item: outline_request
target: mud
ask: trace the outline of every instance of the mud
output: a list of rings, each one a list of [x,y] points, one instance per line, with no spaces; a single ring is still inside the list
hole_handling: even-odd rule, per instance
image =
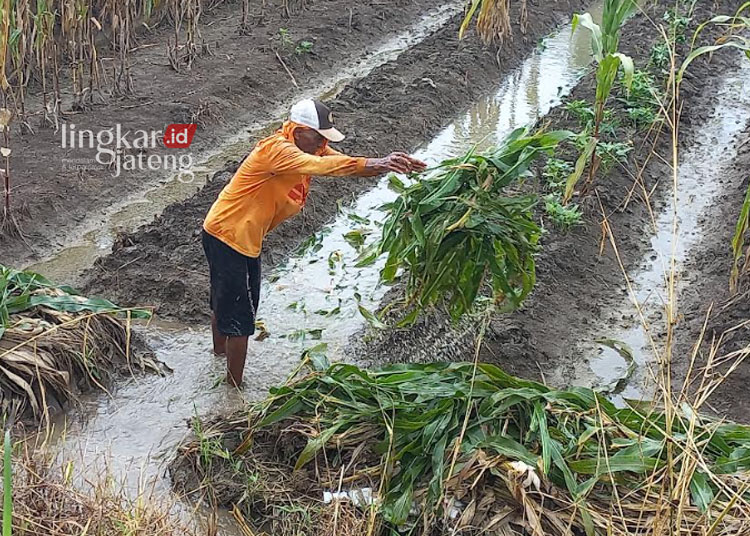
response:
[[[524,36],[517,27],[514,40],[506,43],[499,52],[486,50],[473,37],[459,43],[455,34],[461,17],[454,17],[440,31],[364,78],[345,87],[331,103],[341,126],[350,136],[339,148],[351,154],[378,155],[394,150],[411,150],[436,133],[459,112],[497,83],[502,73],[516,65],[530,46],[581,6],[582,2],[567,0],[553,6],[540,1],[529,3],[529,23]],[[105,295],[124,304],[136,303],[154,305],[162,316],[187,321],[206,320],[207,277],[198,236],[202,218],[236,166],[236,162],[224,172],[216,174],[206,187],[189,200],[169,206],[153,223],[118,239],[111,255],[102,259],[84,276],[87,292]],[[266,268],[278,265],[307,238],[335,215],[339,199],[346,205],[351,198],[374,185],[375,180],[326,179],[316,181],[303,214],[279,227],[264,243],[263,261]]]
[[[499,364],[509,372],[520,376],[543,380],[555,385],[583,384],[596,386],[600,380],[589,366],[601,356],[594,339],[614,333],[619,322],[632,320],[635,310],[625,318],[613,318],[610,313],[619,308],[628,297],[621,268],[607,239],[602,252],[602,208],[612,228],[621,259],[627,271],[635,270],[650,245],[650,213],[643,199],[643,191],[656,189],[650,200],[654,210],[658,210],[661,200],[670,190],[671,168],[658,158],[646,159],[653,148],[659,155],[671,155],[671,141],[666,130],[655,142],[623,121],[618,138],[633,141],[634,147],[626,165],[598,178],[597,194],[583,200],[584,223],[566,232],[547,226],[548,233],[543,239],[543,249],[537,261],[537,285],[522,309],[508,315],[494,317],[484,338],[480,360]],[[476,326],[470,322],[457,327],[451,326],[447,316],[438,311],[427,316],[411,329],[385,332],[361,347],[358,353],[369,356],[375,361],[394,361],[470,360],[474,357]],[[693,66],[681,92],[684,104],[680,144],[686,150],[702,134],[701,127],[716,103],[715,92],[721,78],[735,72],[740,60],[737,55],[721,54]],[[656,36],[651,24],[644,16],[635,16],[624,31],[621,46],[623,51],[635,59],[636,67],[645,67]],[[553,128],[566,128],[576,131],[581,127],[561,107],[543,120]],[[593,101],[595,83],[593,75],[588,75],[569,98]],[[650,15],[659,20],[669,2],[650,7]],[[709,18],[709,8],[699,7],[693,20],[700,21]],[[644,188],[634,185],[633,173],[640,169]],[[612,98],[608,106],[619,110],[620,104]],[[399,299],[397,290],[387,300]]]
[[[56,280],[76,283],[79,275],[93,264],[96,259],[110,251],[117,233],[133,232],[140,226],[150,222],[170,204],[184,201],[205,185],[207,178],[225,167],[226,162],[242,158],[248,153],[248,140],[263,136],[271,132],[288,113],[290,101],[280,101],[271,110],[264,109],[259,115],[274,118],[269,120],[251,118],[250,124],[246,124],[227,139],[217,143],[204,155],[195,155],[190,173],[168,173],[146,189],[112,203],[101,213],[90,213],[67,234],[73,237],[62,249],[51,248],[43,258],[30,264],[29,268]],[[334,96],[353,80],[364,78],[375,68],[397,58],[400,54],[443,26],[450,17],[462,9],[457,3],[447,3],[427,10],[394,35],[376,39],[372,46],[361,50],[357,60],[332,69],[328,76],[305,87],[295,94],[296,99],[311,97],[328,99]]]
[[[306,90],[338,76],[380,41],[404,29],[407,24],[436,6],[427,0],[401,0],[353,2],[346,0],[319,0],[294,9],[288,18],[279,4],[252,3],[251,29],[240,33],[240,2],[222,2],[218,7],[205,13],[201,20],[201,34],[211,53],[198,59],[189,71],[175,72],[168,64],[165,49],[173,31],[166,27],[139,34],[137,49],[131,54],[134,95],[110,96],[104,90],[87,110],[73,110],[64,105],[62,122],[73,123],[80,129],[98,130],[121,124],[124,132],[130,129],[162,130],[171,123],[199,123],[199,130],[190,149],[196,155],[212,151],[218,145],[255,122],[274,119],[275,108]],[[38,116],[29,119],[35,133],[14,131],[11,146],[13,150],[13,201],[24,217],[21,224],[26,239],[16,241],[0,236],[0,259],[16,266],[48,256],[50,252],[80,238],[83,223],[96,226],[96,217],[129,196],[136,196],[165,177],[163,171],[125,172],[115,178],[110,170],[91,161],[78,170],[75,160],[93,158],[93,151],[62,148],[61,143],[62,130],[38,127]],[[310,53],[296,53],[296,45],[303,40],[313,43]],[[297,89],[276,56],[277,52],[299,85]],[[286,28],[289,41],[283,44],[279,31]],[[161,147],[149,154],[165,154],[169,152]]]
[[[730,293],[729,284],[732,262],[731,242],[744,198],[750,182],[750,127],[739,136],[738,155],[725,165],[722,180],[723,194],[717,198],[702,224],[704,238],[687,261],[683,282],[685,287],[679,309],[683,316],[677,328],[675,359],[672,364],[679,387],[687,374],[691,355],[706,323],[706,328],[696,361],[698,367],[704,365],[714,345],[717,357],[742,350],[750,344],[750,327],[742,324],[750,319],[750,278],[744,276],[736,293]],[[718,388],[708,402],[710,408],[720,414],[742,422],[750,422],[750,393],[747,386],[750,381],[750,362],[745,360],[737,368]],[[727,366],[718,368],[717,372],[727,372]]]
[[[241,398],[256,399],[264,395],[270,385],[280,383],[298,363],[301,352],[316,341],[292,336],[300,328],[326,328],[317,336],[328,344],[329,355],[338,359],[348,356],[346,340],[363,322],[352,294],[363,280],[372,277],[350,267],[356,252],[340,235],[350,222],[347,215],[352,211],[362,218],[370,212],[345,208],[319,251],[293,257],[277,274],[269,274],[262,288],[261,313],[272,333],[266,341],[252,343],[252,367],[248,367],[247,382],[240,394],[221,385],[225,362],[211,357],[210,337],[203,326],[152,324],[145,329],[156,355],[177,372],[167,378],[123,383],[109,399],[99,397],[88,400],[82,414],[76,414],[69,424],[64,451],[80,452],[88,460],[104,460],[131,481],[146,478],[161,490],[164,483],[160,477],[164,456],[169,456],[185,432],[185,421],[193,414],[223,414],[245,401]],[[553,64],[556,70],[555,84],[566,78],[566,92],[578,79],[580,66],[586,64],[587,48],[581,60],[558,59],[542,61],[527,47],[528,62],[524,57],[523,77],[515,77],[516,70],[497,80],[488,80],[486,84],[496,90],[500,85],[513,87],[509,101],[518,110],[527,106],[533,119],[547,112],[552,102],[560,102],[556,84],[551,86],[540,78],[537,67]],[[183,266],[186,248],[173,252],[175,262],[166,267],[171,244],[148,240],[150,235],[160,240],[160,226],[152,225],[137,236],[153,259],[159,259],[157,267],[175,272],[174,266]],[[184,202],[168,210],[170,217],[180,218],[168,228],[171,234],[194,218],[198,229],[203,212]],[[378,202],[368,205],[370,198],[382,199],[382,191],[375,189],[358,198],[356,206],[380,206]],[[195,278],[203,286],[192,289],[201,315],[204,301],[200,296],[208,285]],[[546,83],[535,108],[526,93],[539,88]],[[362,290],[362,302],[368,309],[378,306],[368,291]],[[335,308],[337,299],[341,300],[339,313],[319,317],[318,309]],[[199,249],[195,252],[196,274],[202,276],[204,261]],[[344,259],[331,267],[326,261],[329,253],[343,253]],[[399,64],[403,56],[385,72],[407,71]],[[355,181],[327,181],[328,185],[358,185]],[[560,50],[570,46],[569,38],[558,38]],[[336,213],[336,204],[331,200],[330,218]],[[193,241],[192,229],[185,233],[187,242]],[[386,108],[389,117],[399,117],[396,112]],[[277,249],[280,262],[286,250]],[[138,273],[143,274],[145,262],[141,262]],[[292,237],[297,243],[303,237]],[[306,304],[306,311],[297,306]]]

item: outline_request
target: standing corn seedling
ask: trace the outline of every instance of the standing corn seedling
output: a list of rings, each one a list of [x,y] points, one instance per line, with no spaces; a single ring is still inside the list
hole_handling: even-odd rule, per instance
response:
[[[601,26],[595,23],[589,12],[582,15],[575,14],[573,18],[573,33],[581,25],[592,33],[591,41],[594,57],[597,63],[596,79],[597,83],[595,101],[593,132],[577,162],[574,171],[568,179],[565,190],[564,201],[569,201],[579,180],[585,169],[587,161],[590,161],[587,183],[589,186],[594,181],[600,162],[596,149],[599,142],[600,128],[604,117],[605,107],[620,68],[623,69],[625,86],[629,89],[633,79],[634,65],[631,58],[618,52],[621,27],[629,15],[633,13],[638,4],[633,0],[605,0]]]
[[[360,265],[373,261],[381,253],[389,254],[380,278],[386,282],[393,282],[400,267],[408,271],[406,308],[411,310],[400,324],[411,324],[425,308],[444,302],[454,320],[470,311],[484,285],[491,286],[493,301],[504,310],[511,310],[519,306],[535,285],[535,260],[541,230],[533,218],[532,210],[538,201],[535,195],[508,195],[507,189],[529,174],[529,167],[541,153],[549,153],[563,140],[569,138],[573,133],[561,131],[528,135],[527,129],[517,129],[496,149],[480,155],[471,151],[462,157],[445,161],[422,176],[415,176],[417,182],[407,187],[395,176],[391,176],[391,185],[401,196],[387,207],[390,213],[384,225],[382,238],[376,252],[365,258]]]

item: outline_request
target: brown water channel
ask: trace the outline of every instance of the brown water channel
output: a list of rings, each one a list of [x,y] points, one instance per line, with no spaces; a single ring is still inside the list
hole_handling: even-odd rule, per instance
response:
[[[118,387],[111,396],[93,396],[85,403],[85,411],[66,424],[62,457],[80,457],[88,468],[105,462],[115,479],[127,479],[133,488],[145,479],[154,482],[159,492],[168,493],[169,487],[163,473],[164,461],[173,454],[175,446],[188,431],[187,423],[194,414],[205,415],[241,406],[243,399],[255,399],[263,395],[270,385],[283,381],[297,363],[304,348],[325,342],[331,360],[346,360],[348,340],[366,325],[358,305],[374,311],[388,288],[377,285],[380,263],[360,270],[353,266],[359,251],[345,238],[351,231],[374,239],[385,216],[378,207],[394,197],[385,180],[359,198],[351,209],[343,209],[338,218],[311,240],[306,252],[292,258],[284,266],[263,280],[260,315],[271,333],[265,341],[251,343],[245,389],[238,393],[221,383],[225,363],[212,356],[209,332],[202,326],[153,324],[140,328],[159,357],[176,372],[165,377],[134,377]],[[431,164],[461,153],[474,146],[485,147],[498,142],[516,127],[534,124],[574,88],[590,62],[590,37],[585,30],[572,35],[570,25],[548,38],[515,70],[499,83],[497,91],[484,97],[415,154]],[[54,276],[74,273],[107,243],[108,229],[101,229],[89,243],[69,249],[35,268]],[[237,145],[230,145],[217,154],[215,162],[235,156]],[[163,203],[185,195],[165,190],[158,194]],[[127,212],[115,212],[105,227]]]

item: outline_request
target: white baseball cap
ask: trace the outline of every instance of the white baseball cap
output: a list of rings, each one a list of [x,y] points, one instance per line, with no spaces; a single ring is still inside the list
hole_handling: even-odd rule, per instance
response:
[[[333,116],[331,110],[324,104],[317,100],[307,99],[298,102],[291,107],[290,120],[296,123],[306,126],[315,130],[328,140],[334,142],[341,142],[345,137],[341,132],[334,127]]]

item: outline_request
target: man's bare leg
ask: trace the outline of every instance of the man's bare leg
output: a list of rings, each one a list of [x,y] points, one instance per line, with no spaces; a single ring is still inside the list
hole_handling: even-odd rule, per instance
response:
[[[221,334],[218,329],[217,320],[215,314],[212,314],[212,321],[211,321],[213,340],[213,351],[216,356],[222,356],[226,355],[227,347],[227,336]]]
[[[227,358],[227,383],[238,388],[242,382],[243,374],[247,352],[248,340],[247,336],[239,337],[228,337],[226,342]]]

